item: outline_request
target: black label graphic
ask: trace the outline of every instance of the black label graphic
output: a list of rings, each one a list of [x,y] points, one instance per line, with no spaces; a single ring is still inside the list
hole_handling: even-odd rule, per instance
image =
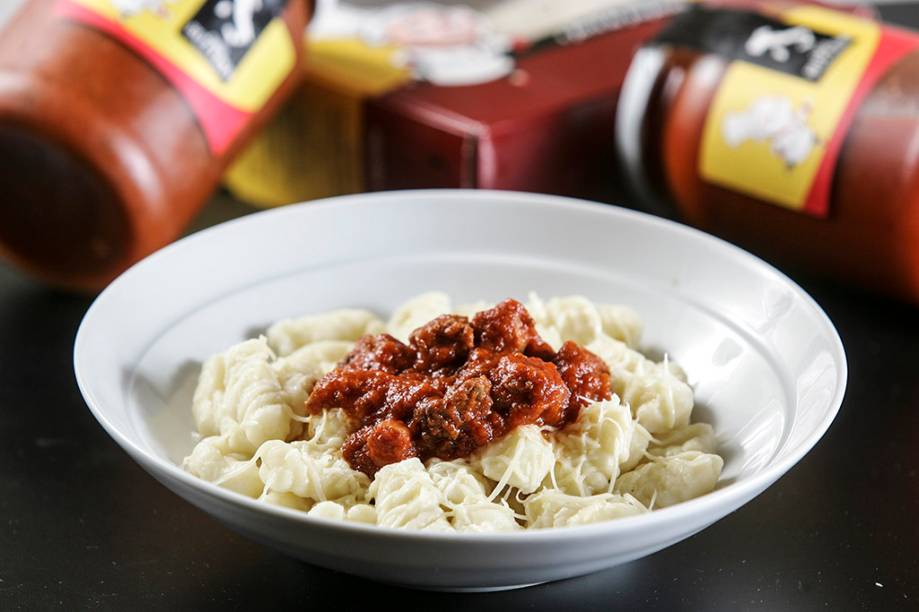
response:
[[[265,27],[284,10],[288,0],[207,0],[194,16],[182,29],[183,36],[201,52],[224,81],[229,80],[247,52],[252,47]]]
[[[675,18],[659,35],[656,40],[661,43],[688,47],[723,56],[728,59],[745,61],[811,81],[818,81],[834,61],[851,44],[851,38],[828,35],[804,26],[790,24],[750,11],[703,8],[696,6]]]

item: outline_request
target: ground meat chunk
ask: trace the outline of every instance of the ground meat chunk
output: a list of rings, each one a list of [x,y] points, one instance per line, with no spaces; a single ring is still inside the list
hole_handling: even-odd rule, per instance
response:
[[[377,370],[394,374],[401,372],[411,367],[417,358],[414,349],[388,334],[365,335],[359,340],[344,361],[343,367],[356,370]]]
[[[490,394],[492,386],[489,380],[482,375],[459,382],[450,388],[445,398],[446,404],[453,410],[462,417],[464,422],[483,417],[490,411],[493,403]]]
[[[342,448],[342,455],[352,468],[362,472],[371,477],[383,466],[417,456],[417,452],[408,427],[402,421],[387,419],[360,428],[349,436],[344,442]]]
[[[444,393],[441,386],[435,384],[432,378],[419,373],[410,371],[391,381],[386,393],[385,404],[385,417],[408,421],[421,400],[431,397],[442,397]]]
[[[417,354],[415,369],[420,371],[431,372],[445,368],[458,366],[464,363],[470,351],[474,345],[474,333],[467,317],[455,315],[442,315],[412,332],[410,336],[410,342]]]
[[[367,443],[367,439],[374,427],[370,426],[365,426],[350,434],[345,440],[342,446],[341,452],[343,457],[352,468],[365,474],[372,477],[379,468],[373,460],[370,455]]]
[[[536,331],[534,322],[524,306],[516,300],[508,299],[487,310],[481,311],[474,316],[472,323],[475,334],[475,346],[499,353],[512,352],[524,352],[531,343],[538,344],[545,344],[539,337]]]
[[[359,423],[384,409],[386,404],[388,390],[394,383],[395,375],[381,371],[354,370],[339,368],[328,373],[315,384],[306,403],[307,413],[315,414],[325,409],[342,408],[354,420]]]
[[[567,341],[558,352],[554,362],[563,381],[571,391],[571,395],[566,419],[570,421],[576,420],[579,410],[590,401],[608,400],[611,396],[611,378],[609,369],[605,362],[593,353],[573,342]]]
[[[501,355],[486,349],[480,348],[475,348],[471,352],[467,361],[456,373],[456,377],[458,381],[463,381],[471,378],[480,377],[487,377],[488,373],[495,368],[501,357]]]
[[[366,440],[368,455],[375,465],[379,467],[404,460],[417,455],[409,428],[401,420],[387,419],[378,423],[371,428]]]
[[[495,366],[488,374],[489,379],[492,384],[492,395],[496,411],[506,417],[508,428],[529,423],[540,423],[553,426],[562,423],[571,394],[554,365],[534,357],[527,357],[519,353],[503,354]]]
[[[491,384],[485,377],[475,377],[457,384],[450,389],[445,398],[430,399],[420,406],[412,425],[418,433],[420,447],[427,454],[448,460],[469,455],[476,449],[491,440],[494,432],[489,416],[492,404],[490,394]]]

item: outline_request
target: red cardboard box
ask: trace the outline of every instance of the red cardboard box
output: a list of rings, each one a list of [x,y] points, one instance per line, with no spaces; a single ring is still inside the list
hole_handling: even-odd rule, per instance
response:
[[[508,78],[473,86],[447,88],[418,83],[367,101],[365,185],[372,190],[431,187],[469,187],[534,191],[600,199],[611,198],[613,159],[613,118],[618,92],[634,49],[661,28],[660,20],[593,37],[581,43],[541,49],[518,58],[516,70]]]

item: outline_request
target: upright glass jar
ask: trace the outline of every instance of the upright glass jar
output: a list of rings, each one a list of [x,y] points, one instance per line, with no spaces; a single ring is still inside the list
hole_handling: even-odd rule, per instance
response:
[[[776,260],[919,303],[919,35],[881,25],[871,20],[820,8],[783,4],[759,11],[696,7],[675,19],[665,31],[638,51],[626,79],[617,112],[617,144],[628,181],[640,199],[659,209],[676,209],[685,220]]]
[[[92,290],[100,288],[130,264],[175,238],[217,185],[224,168],[253,131],[271,115],[299,79],[303,32],[313,3],[300,0],[30,0],[0,34],[0,252],[24,269],[58,285]]]

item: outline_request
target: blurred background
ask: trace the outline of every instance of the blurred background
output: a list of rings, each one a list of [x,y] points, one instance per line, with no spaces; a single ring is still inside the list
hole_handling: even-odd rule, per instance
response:
[[[2,5],[0,8],[0,20],[4,21],[17,10],[19,6],[23,0],[10,0]]]
[[[267,34],[244,43],[223,34],[240,32],[225,14],[187,20],[182,0],[36,0],[0,40],[0,70],[9,76],[0,97],[0,114],[8,120],[0,134],[0,248],[10,266],[51,286],[93,293],[128,265],[182,234],[262,208],[363,191],[440,187],[505,189],[551,193],[614,203],[676,218],[727,238],[784,267],[838,280],[914,302],[919,298],[919,254],[882,244],[893,225],[898,245],[919,233],[918,157],[911,142],[919,135],[919,61],[915,35],[882,28],[873,19],[911,23],[910,3],[714,0],[698,7],[679,0],[409,2],[318,0],[311,15],[284,13],[292,32],[307,31],[293,52]],[[191,26],[224,54],[197,49]],[[0,5],[0,21],[9,20],[22,2],[9,0]],[[743,49],[744,36],[766,35],[753,54]],[[273,3],[263,3],[252,23],[264,27]],[[776,83],[750,88],[764,69]],[[150,66],[172,65],[163,75]],[[711,144],[719,129],[727,140]],[[738,62],[751,74],[736,75]],[[794,70],[818,70],[813,78]]]

